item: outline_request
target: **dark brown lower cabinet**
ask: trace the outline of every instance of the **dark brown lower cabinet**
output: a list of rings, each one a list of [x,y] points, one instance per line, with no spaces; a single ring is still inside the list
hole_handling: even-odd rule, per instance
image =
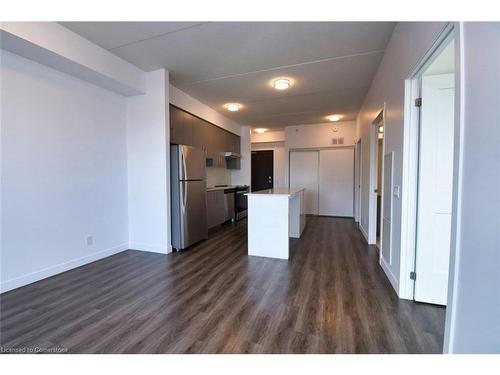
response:
[[[207,225],[209,229],[221,224],[225,221],[225,199],[224,190],[217,190],[213,191],[207,191],[206,195],[207,197]]]

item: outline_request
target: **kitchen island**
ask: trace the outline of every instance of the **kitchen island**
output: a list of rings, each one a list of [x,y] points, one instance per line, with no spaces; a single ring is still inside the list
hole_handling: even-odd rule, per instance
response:
[[[275,188],[255,192],[247,193],[248,199],[248,255],[285,259],[289,259],[289,237],[300,238],[306,223],[303,198],[304,188]]]

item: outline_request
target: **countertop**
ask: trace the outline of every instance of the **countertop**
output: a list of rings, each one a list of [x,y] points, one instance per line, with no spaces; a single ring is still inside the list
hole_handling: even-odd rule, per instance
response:
[[[285,196],[292,196],[300,192],[301,191],[305,190],[305,188],[272,188],[274,189],[270,189],[262,190],[254,192],[247,193],[244,195],[254,195]]]
[[[229,186],[213,187],[207,187],[206,190],[207,192],[212,191],[223,190],[230,189],[234,189],[238,186],[234,185],[227,185]]]

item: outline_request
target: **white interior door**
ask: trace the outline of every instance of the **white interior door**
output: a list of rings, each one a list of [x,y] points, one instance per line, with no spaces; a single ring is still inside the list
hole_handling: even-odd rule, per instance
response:
[[[319,215],[334,216],[353,217],[354,195],[354,148],[337,148],[339,149],[320,150],[319,175]]]
[[[423,302],[446,305],[448,280],[450,247],[452,192],[453,166],[454,97],[454,74],[443,74],[442,75],[424,76],[422,80],[422,100],[420,128],[418,198],[417,219],[416,274],[415,289],[415,300]]]
[[[305,209],[305,213],[316,215],[318,214],[318,186],[319,180],[318,176],[319,160],[319,155],[318,151],[294,151],[290,153],[290,166],[289,187],[305,188],[304,197]]]

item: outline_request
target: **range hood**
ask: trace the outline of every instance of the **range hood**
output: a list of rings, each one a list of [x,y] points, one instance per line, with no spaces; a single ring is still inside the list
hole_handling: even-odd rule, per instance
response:
[[[227,152],[222,152],[221,155],[223,156],[227,159],[239,159],[241,158],[241,154],[229,151],[225,151]]]

